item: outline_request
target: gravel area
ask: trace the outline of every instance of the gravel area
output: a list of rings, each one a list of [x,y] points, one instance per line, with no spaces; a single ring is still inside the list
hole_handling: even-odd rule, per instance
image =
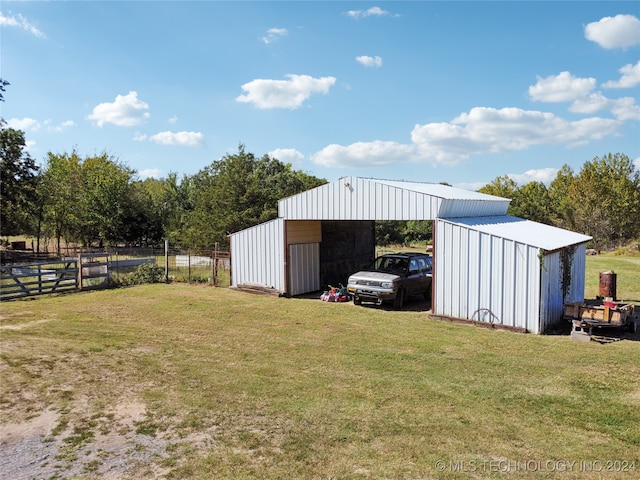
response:
[[[0,424],[0,479],[23,480],[61,478],[87,478],[96,477],[110,479],[145,478],[161,480],[166,472],[158,466],[167,455],[166,448],[175,441],[158,437],[136,433],[134,422],[144,420],[144,404],[127,402],[117,405],[107,431],[106,420],[97,423],[84,438],[70,425],[60,432],[60,414],[49,410],[21,423]]]

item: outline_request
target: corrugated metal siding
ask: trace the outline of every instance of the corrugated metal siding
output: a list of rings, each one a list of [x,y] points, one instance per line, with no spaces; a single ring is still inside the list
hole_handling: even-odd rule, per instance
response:
[[[463,217],[468,216],[505,214],[509,204],[508,200],[435,184],[425,184],[385,181],[355,177],[346,177],[336,181],[279,201],[279,216],[291,220],[432,220],[441,215],[444,205],[447,216]]]
[[[540,271],[537,248],[507,239],[474,230],[439,219],[435,227],[436,237],[435,243],[436,269],[434,275],[435,291],[434,314],[471,320],[491,322],[495,324],[526,329],[537,334],[541,332],[538,320]]]
[[[501,202],[499,201],[486,201],[470,199],[444,199],[437,216],[444,217],[476,217],[500,215],[506,215],[509,205],[508,201]]]
[[[550,253],[545,255],[542,271],[541,292],[541,303],[540,320],[543,332],[563,319],[564,303],[580,302],[584,300],[586,257],[586,244],[582,244],[572,248],[565,249],[570,253],[572,252],[570,281],[565,298],[563,298],[563,277],[562,250]]]
[[[441,215],[442,218],[446,218],[450,222],[492,235],[509,239],[549,251],[553,251],[571,245],[582,244],[592,239],[591,237],[564,229],[516,217],[503,215],[499,216],[484,216],[476,217],[454,218]]]
[[[230,235],[232,279],[231,286],[238,286],[244,284],[258,285],[284,292],[286,291],[285,278],[285,242],[284,235],[285,219],[277,219]]]
[[[290,282],[289,294],[293,296],[320,290],[320,252],[319,243],[308,243],[304,244],[293,244],[289,245],[289,268],[290,274],[289,278]]]

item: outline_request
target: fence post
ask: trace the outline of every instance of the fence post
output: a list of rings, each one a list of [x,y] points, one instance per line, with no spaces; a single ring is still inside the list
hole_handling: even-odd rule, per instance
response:
[[[169,244],[168,239],[165,239],[164,245],[165,251],[165,282],[169,284],[169,254],[168,252],[169,248]]]
[[[217,287],[218,281],[218,250],[219,244],[217,241],[214,246],[214,252],[213,267],[212,265],[213,271],[212,270],[213,285]]]
[[[82,290],[83,285],[82,272],[82,253],[79,253],[78,256],[77,261],[78,271],[77,275],[78,289]]]

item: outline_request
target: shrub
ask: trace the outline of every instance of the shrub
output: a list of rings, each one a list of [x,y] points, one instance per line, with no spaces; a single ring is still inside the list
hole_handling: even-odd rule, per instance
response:
[[[139,266],[136,271],[131,274],[134,280],[134,284],[153,283],[159,283],[165,281],[165,273],[163,268],[158,265],[154,263],[147,263]]]
[[[118,286],[128,286],[149,283],[159,283],[165,281],[165,273],[163,268],[154,263],[141,264],[133,273],[114,276],[112,279],[113,283]]]

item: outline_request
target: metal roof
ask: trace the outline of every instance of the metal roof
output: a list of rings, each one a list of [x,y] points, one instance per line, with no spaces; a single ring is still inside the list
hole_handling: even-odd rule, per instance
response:
[[[441,184],[403,181],[398,181],[375,179],[368,179],[373,182],[393,187],[437,197],[447,200],[469,200],[492,201],[505,201],[510,202],[510,200],[503,198],[463,189]]]
[[[442,220],[488,234],[549,251],[554,251],[569,246],[585,243],[592,239],[592,237],[556,227],[511,216],[494,216],[459,218],[443,218]]]
[[[432,220],[439,217],[461,217],[491,215],[505,215],[511,200],[434,183],[423,183],[373,179],[349,176],[281,200],[278,207],[279,217],[291,220]]]

